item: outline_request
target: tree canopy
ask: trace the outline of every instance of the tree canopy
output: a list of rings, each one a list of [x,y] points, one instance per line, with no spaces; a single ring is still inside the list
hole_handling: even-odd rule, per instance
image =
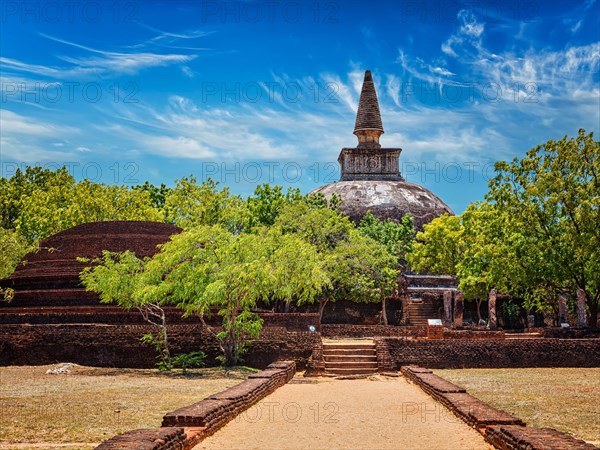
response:
[[[198,315],[201,320],[216,309],[222,320],[222,331],[216,333],[226,365],[238,364],[247,340],[257,337],[262,325],[260,317],[253,312],[259,300],[279,298],[299,304],[314,301],[329,281],[324,265],[315,248],[295,235],[283,235],[276,229],[263,228],[254,233],[233,234],[219,225],[202,225],[182,232],[160,247],[160,252],[144,264],[128,252],[118,256],[106,254],[101,264],[83,271],[82,280],[87,289],[99,292],[103,301],[115,302],[125,307],[151,305],[176,305],[188,315]]]
[[[320,297],[319,312],[321,316],[327,303],[342,300],[349,300],[357,302],[381,302],[397,289],[397,258],[382,244],[373,239],[358,232],[348,218],[334,209],[315,207],[307,202],[296,202],[283,209],[274,224],[284,233],[292,233],[300,236],[307,242],[315,246],[323,261],[330,281]]]
[[[410,267],[414,270],[456,275],[465,294],[471,297],[482,297],[493,287],[522,301],[528,310],[543,310],[555,303],[558,295],[564,295],[574,300],[578,288],[585,292],[591,326],[596,326],[600,291],[600,188],[598,177],[600,170],[600,143],[593,140],[593,134],[580,130],[576,138],[565,137],[558,141],[551,140],[528,151],[525,157],[508,162],[499,162],[495,164],[496,175],[490,182],[485,202],[471,204],[460,217],[443,216],[425,225],[423,233],[419,233],[408,257]]]
[[[593,139],[593,133],[586,134],[585,130],[580,130],[576,138],[565,137],[557,141],[550,140],[528,151],[524,159],[497,163],[495,167],[497,174],[491,182],[487,199],[508,215],[517,235],[513,240],[515,256],[519,257],[521,272],[511,274],[517,278],[518,284],[534,302],[541,302],[549,294],[554,297],[560,293],[569,294],[578,289],[585,291],[590,318],[590,325],[597,326],[598,304],[600,300],[600,177],[600,142]]]

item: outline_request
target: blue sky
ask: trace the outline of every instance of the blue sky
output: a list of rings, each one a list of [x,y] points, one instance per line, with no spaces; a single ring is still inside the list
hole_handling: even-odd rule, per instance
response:
[[[1,82],[0,149],[2,176],[11,176],[17,167],[32,163],[50,167],[67,165],[75,177],[120,184],[154,183],[172,185],[175,179],[191,174],[200,179],[210,176],[241,195],[249,195],[260,181],[298,187],[304,192],[339,178],[337,159],[341,147],[355,146],[354,121],[364,69],[373,71],[384,123],[383,147],[402,147],[401,170],[407,180],[429,187],[458,213],[485,193],[494,160],[522,157],[526,150],[549,139],[576,134],[580,126],[599,135],[600,122],[600,0],[571,1],[370,1],[274,1],[270,2],[218,1],[2,2],[0,25]]]

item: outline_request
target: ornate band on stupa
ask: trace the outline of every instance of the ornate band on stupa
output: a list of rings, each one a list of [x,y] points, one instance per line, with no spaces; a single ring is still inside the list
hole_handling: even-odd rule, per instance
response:
[[[401,148],[382,148],[379,142],[380,135],[384,133],[377,96],[371,73],[368,69],[364,77],[355,124],[354,133],[358,139],[358,145],[354,148],[343,148],[338,158],[341,168],[341,181],[364,180],[383,180],[404,181],[399,171],[399,157],[401,152]]]

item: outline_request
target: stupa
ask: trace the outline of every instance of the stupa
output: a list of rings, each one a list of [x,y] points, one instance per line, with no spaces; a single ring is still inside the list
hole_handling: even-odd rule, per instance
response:
[[[355,124],[354,133],[358,139],[358,146],[350,148],[342,148],[338,160],[341,167],[341,180],[315,189],[312,193],[320,193],[329,199],[335,193],[344,202],[340,209],[353,220],[357,222],[369,211],[378,218],[398,221],[406,214],[412,215],[416,230],[422,230],[423,225],[444,214],[453,214],[452,210],[438,197],[426,188],[405,181],[399,170],[399,159],[402,148],[383,148],[378,141],[384,132],[377,96],[371,73],[368,69],[364,77]]]
[[[93,259],[102,256],[103,249],[113,252],[133,251],[140,258],[153,256],[158,250],[157,245],[166,243],[172,235],[180,233],[181,229],[170,224],[142,221],[106,221],[81,224],[48,237],[41,242],[39,251],[28,253],[19,264],[12,275],[0,281],[0,287],[10,288],[14,289],[14,298],[11,303],[0,302],[0,308],[29,307],[53,307],[100,306],[98,295],[85,290],[80,281],[79,274],[86,264],[77,260],[78,257]]]

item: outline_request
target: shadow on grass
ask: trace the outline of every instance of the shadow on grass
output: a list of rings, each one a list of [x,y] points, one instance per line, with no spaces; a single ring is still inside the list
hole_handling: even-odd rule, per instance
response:
[[[156,369],[111,368],[75,366],[71,370],[71,375],[100,376],[124,376],[147,377],[175,379],[212,379],[227,378],[244,380],[251,374],[259,371],[259,369],[243,366],[238,366],[230,368],[215,367],[187,369],[187,373],[183,374],[181,369],[173,369],[169,371],[160,371]]]

